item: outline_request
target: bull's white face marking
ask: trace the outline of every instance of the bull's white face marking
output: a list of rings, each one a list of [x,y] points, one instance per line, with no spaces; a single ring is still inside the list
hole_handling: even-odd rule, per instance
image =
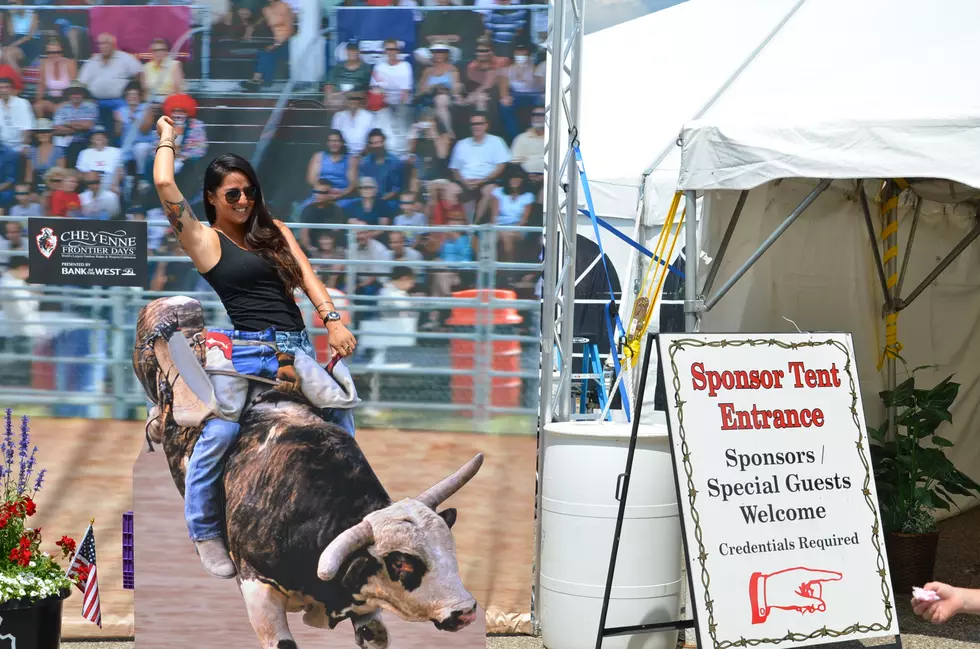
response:
[[[365,516],[373,531],[374,543],[366,549],[381,565],[380,571],[369,578],[361,593],[367,604],[381,607],[408,621],[441,621],[449,617],[453,611],[468,609],[476,604],[474,597],[464,588],[459,575],[453,536],[446,522],[430,508],[413,499],[405,499]],[[421,560],[425,566],[420,585],[411,590],[390,575],[385,560],[392,552],[399,552]]]

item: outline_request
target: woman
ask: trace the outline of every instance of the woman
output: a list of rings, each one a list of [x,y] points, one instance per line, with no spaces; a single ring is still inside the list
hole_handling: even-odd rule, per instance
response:
[[[53,167],[66,167],[65,154],[63,149],[53,143],[53,125],[50,119],[46,118],[37,119],[35,127],[32,131],[33,139],[33,144],[22,153],[26,158],[24,166],[24,181],[30,185],[34,191],[40,194],[45,191],[45,174]]]
[[[417,98],[423,105],[431,104],[436,88],[448,88],[452,94],[458,101],[462,87],[457,69],[449,60],[450,55],[448,46],[441,44],[435,44],[430,49],[433,59],[432,64],[424,70],[418,85]]]
[[[157,97],[166,97],[183,91],[184,77],[181,63],[170,56],[170,48],[165,39],[159,38],[153,40],[150,46],[152,58],[143,65],[143,89],[148,100]]]
[[[255,172],[246,160],[229,153],[212,160],[203,177],[204,209],[210,228],[200,223],[174,182],[175,126],[171,117],[163,116],[156,122],[160,141],[156,149],[153,173],[155,187],[178,241],[198,271],[218,295],[232,322],[233,330],[209,329],[234,341],[253,341],[252,345],[233,345],[230,361],[239,372],[269,374],[277,359],[267,345],[275,343],[277,351],[317,359],[300,311],[292,295],[297,288],[303,288],[327,328],[329,345],[336,356],[345,357],[354,352],[356,340],[344,326],[327,292],[290,230],[280,221],[273,218],[266,204]],[[222,462],[241,429],[237,422],[215,417],[207,420],[188,463],[185,496],[185,519],[205,571],[218,578],[233,578],[236,572],[223,540],[220,506]],[[354,435],[352,411],[338,408],[332,411],[336,423]],[[239,369],[241,360],[264,369],[253,367]]]
[[[332,197],[343,209],[355,199],[353,195],[357,188],[358,168],[359,161],[357,157],[349,153],[342,133],[336,129],[332,129],[328,132],[327,141],[327,150],[318,152],[311,157],[307,171],[307,181],[310,186],[315,186],[318,180],[326,180],[332,187]]]
[[[41,61],[38,72],[38,79],[36,87],[35,113],[38,118],[51,117],[66,100],[65,91],[78,73],[76,60],[64,56],[64,46],[58,38],[53,37],[47,40],[45,51],[45,56]]]
[[[491,196],[491,217],[494,224],[500,226],[526,226],[536,197],[528,188],[529,183],[523,170],[518,164],[509,163],[502,174],[501,185],[493,190]],[[514,262],[517,243],[523,238],[524,232],[507,230],[498,232],[497,236],[501,247],[501,260]]]
[[[952,586],[941,582],[932,582],[925,585],[923,590],[934,592],[938,598],[934,601],[921,601],[915,598],[911,600],[915,614],[934,624],[943,624],[959,614],[971,614],[980,615],[980,589],[972,589]]]
[[[20,72],[21,68],[30,66],[39,53],[38,40],[38,16],[36,10],[23,9],[6,11],[6,20],[4,25],[3,52],[3,60]],[[10,4],[17,5],[23,5],[24,0],[11,0]]]

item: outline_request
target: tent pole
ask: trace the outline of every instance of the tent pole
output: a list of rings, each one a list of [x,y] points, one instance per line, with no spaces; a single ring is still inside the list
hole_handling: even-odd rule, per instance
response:
[[[896,301],[900,300],[906,272],[908,268],[911,250],[922,206],[922,198],[917,196],[908,239],[899,278],[898,283],[895,289],[895,297]]]
[[[704,295],[709,293],[719,270],[722,261],[729,245],[735,228],[743,209],[748,196],[749,190],[743,190],[740,194],[727,229],[719,247],[718,252],[711,264],[708,275],[700,295]]]
[[[902,310],[908,306],[974,241],[980,236],[980,210],[978,210],[977,218],[977,222],[974,227],[954,248],[920,284],[909,294],[908,298],[900,300],[897,310]]]
[[[802,214],[830,185],[832,181],[824,178],[803,200],[769,237],[761,245],[724,285],[719,291],[704,304],[703,311],[709,311],[727,293],[768,249]]]
[[[697,288],[697,272],[699,257],[697,234],[696,190],[687,190],[685,194],[687,219],[684,226],[685,230],[685,331],[689,333],[697,330],[699,317],[696,303],[698,299]]]
[[[884,221],[881,234],[884,252],[883,257],[886,294],[885,314],[886,326],[886,334],[885,363],[887,379],[887,389],[892,392],[897,386],[897,319],[898,313],[895,302],[898,279],[898,199],[901,192],[893,181],[889,181],[883,197],[882,211],[884,212]],[[888,408],[889,436],[892,440],[897,433],[897,406],[892,405]],[[862,186],[862,198],[865,192]]]
[[[858,193],[861,203],[872,249],[876,268],[879,278],[879,283],[884,295],[884,307],[886,311],[891,309],[893,302],[891,294],[888,287],[888,283],[882,257],[878,248],[877,239],[866,194],[863,185],[863,179],[859,183]]]

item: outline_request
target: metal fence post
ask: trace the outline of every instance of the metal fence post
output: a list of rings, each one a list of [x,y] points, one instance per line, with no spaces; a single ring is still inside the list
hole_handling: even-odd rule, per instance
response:
[[[125,336],[126,306],[125,289],[121,287],[110,287],[110,347],[111,351],[109,361],[111,369],[112,391],[113,400],[112,407],[112,418],[118,420],[126,418],[126,370],[127,362],[125,348]]]

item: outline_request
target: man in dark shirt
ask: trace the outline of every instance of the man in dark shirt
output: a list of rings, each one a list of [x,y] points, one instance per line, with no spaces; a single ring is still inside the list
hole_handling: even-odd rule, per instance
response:
[[[324,102],[327,108],[339,110],[345,106],[345,96],[347,92],[368,92],[372,71],[372,66],[363,61],[357,41],[347,43],[345,61],[338,63],[330,70],[327,82],[324,88]]]
[[[335,202],[330,193],[332,186],[330,182],[323,180],[318,180],[313,189],[313,202],[306,206],[300,216],[301,223],[324,224],[343,224],[347,222],[347,217],[339,206]],[[312,236],[309,228],[304,228],[300,233],[300,243],[308,253],[315,249],[320,234],[327,233],[332,234],[336,248],[346,248],[346,231],[326,228],[316,230],[316,234]]]

